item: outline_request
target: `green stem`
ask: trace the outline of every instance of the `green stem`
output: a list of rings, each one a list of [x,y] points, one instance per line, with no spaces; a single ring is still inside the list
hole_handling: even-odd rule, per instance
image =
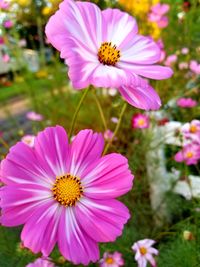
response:
[[[107,125],[106,120],[104,115],[103,110],[101,106],[100,102],[95,92],[93,90],[93,95],[96,102],[97,106],[99,110],[100,115],[102,120],[103,125],[105,129],[106,132],[107,129]]]
[[[113,136],[110,141],[109,141],[105,147],[103,154],[104,155],[106,154],[109,148],[117,134],[120,127],[123,116],[127,107],[127,103],[125,102],[121,110],[121,112],[119,118],[118,124],[116,126]]]
[[[75,123],[77,119],[78,114],[83,102],[91,87],[89,86],[88,88],[84,90],[84,93],[83,93],[81,98],[79,102],[73,117],[71,126],[69,134],[69,140],[71,137],[74,129]]]

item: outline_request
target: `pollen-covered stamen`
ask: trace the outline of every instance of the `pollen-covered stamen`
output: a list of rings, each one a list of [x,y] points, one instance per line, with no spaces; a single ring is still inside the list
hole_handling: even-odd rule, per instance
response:
[[[147,254],[147,249],[144,247],[140,247],[140,249],[139,249],[141,254],[143,255]]]
[[[83,192],[83,188],[80,181],[80,177],[79,179],[78,177],[68,174],[62,176],[56,177],[56,181],[52,189],[54,198],[56,200],[62,205],[67,206],[74,206],[76,203],[81,197]]]
[[[197,126],[195,125],[191,125],[190,128],[190,132],[192,133],[196,133],[197,131]]]
[[[194,156],[193,152],[189,151],[186,153],[186,157],[188,158],[192,158]]]
[[[117,49],[116,45],[112,45],[112,43],[110,42],[105,42],[103,43],[102,43],[98,51],[98,58],[99,62],[105,65],[114,66],[119,61],[120,57],[120,50]]]

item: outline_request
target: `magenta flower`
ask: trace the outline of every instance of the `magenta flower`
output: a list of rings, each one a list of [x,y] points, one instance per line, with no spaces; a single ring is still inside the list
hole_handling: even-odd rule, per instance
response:
[[[156,14],[160,16],[162,16],[169,12],[170,6],[167,4],[162,4],[158,3],[156,4],[151,7],[151,11],[155,14]]]
[[[26,135],[22,137],[21,140],[22,142],[30,146],[30,147],[34,147],[35,136],[33,135]]]
[[[29,111],[26,115],[26,118],[33,121],[42,121],[44,119],[42,115],[37,113],[33,111],[30,112]]]
[[[60,5],[60,9],[51,17],[46,27],[46,34],[51,44],[61,52],[61,58],[64,58],[69,68],[69,76],[75,89],[81,89],[86,87],[91,84],[98,87],[117,88],[124,86],[125,90],[132,92],[129,88],[139,89],[139,91],[148,94],[146,84],[140,76],[148,78],[161,80],[171,77],[172,71],[170,68],[156,65],[153,65],[160,60],[160,49],[152,39],[142,36],[137,34],[138,30],[136,20],[127,14],[117,9],[107,9],[102,11],[94,4],[86,2],[75,2],[71,0],[64,0]],[[150,106],[154,99],[147,104]],[[132,96],[134,102],[135,95]],[[144,84],[145,88],[141,88]]]
[[[196,101],[191,98],[179,98],[176,102],[177,106],[184,108],[191,108],[196,106],[197,105],[197,101]]]
[[[38,259],[34,262],[27,265],[26,267],[55,267],[55,264],[50,261],[47,259],[40,258]]]
[[[1,35],[0,37],[0,45],[3,45],[4,43],[4,39]]]
[[[143,114],[135,114],[134,116],[133,114],[132,121],[132,127],[134,128],[138,128],[142,129],[145,128],[149,128],[149,117],[147,115]]]
[[[182,150],[177,153],[176,154],[174,157],[175,161],[180,162],[185,162],[186,165],[190,165],[195,164],[193,165],[197,164],[200,158],[200,145],[193,143],[195,144],[189,144],[184,146]]]
[[[11,20],[7,20],[3,22],[3,26],[7,29],[8,29],[12,28],[14,24],[13,23]]]
[[[170,55],[166,58],[165,63],[166,66],[172,66],[177,60],[177,55],[173,54],[171,55]]]
[[[34,149],[21,142],[13,146],[5,159],[1,162],[0,171],[0,177],[5,186],[0,189],[1,224],[10,227],[24,224],[21,237],[24,246],[36,253],[40,252],[45,256],[49,255],[57,243],[60,251],[63,256],[74,263],[87,265],[90,261],[95,262],[99,259],[98,242],[109,242],[113,241],[122,234],[124,225],[130,217],[128,209],[120,202],[116,198],[128,192],[132,186],[133,176],[128,168],[128,163],[126,158],[119,154],[114,153],[101,157],[104,145],[103,135],[87,130],[79,131],[72,143],[68,144],[67,134],[61,126],[47,128],[36,136]]]
[[[132,249],[132,250],[136,252],[135,259],[138,263],[138,267],[146,267],[148,262],[150,263],[152,267],[156,267],[156,262],[154,258],[153,259],[153,255],[158,255],[159,251],[151,246],[155,244],[155,241],[150,239],[145,239],[138,241],[133,244]]]
[[[106,252],[103,254],[103,258],[99,261],[99,266],[102,267],[117,267],[122,266],[124,265],[124,261],[122,257],[122,254],[118,252],[114,252],[113,254]]]
[[[189,66],[190,70],[196,74],[199,75],[200,73],[200,64],[198,64],[198,62],[194,60],[191,60]]]

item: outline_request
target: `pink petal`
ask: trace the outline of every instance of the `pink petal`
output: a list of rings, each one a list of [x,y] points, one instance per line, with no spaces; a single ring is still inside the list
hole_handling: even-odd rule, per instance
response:
[[[41,206],[32,215],[26,223],[22,231],[21,236],[22,241],[24,246],[36,253],[42,252],[47,257],[51,252],[56,243],[57,239],[57,234],[59,221],[61,213],[60,206],[53,199],[52,201],[48,201]]]
[[[60,4],[59,9],[50,19],[46,26],[46,34],[49,42],[57,49],[62,52],[63,47],[67,48],[69,39],[74,41],[77,45],[86,51],[87,50],[95,54],[98,49],[102,38],[102,22],[101,24],[102,17],[101,12],[97,5],[90,3],[85,3],[77,2],[70,0],[65,0]]]
[[[3,186],[0,190],[0,195],[1,203],[0,201],[1,211],[1,221],[2,225],[9,226],[16,226],[25,223],[32,215],[34,211],[46,201],[51,198],[51,191],[40,185],[32,184],[34,185],[24,184],[18,184],[20,185],[15,185]]]
[[[132,187],[133,176],[130,171],[128,167],[128,163],[126,158],[119,154],[112,153],[103,157],[90,166],[82,175],[82,181],[84,188],[84,195],[91,198],[98,199],[109,199],[113,198],[118,197],[128,192]]]
[[[170,78],[172,76],[173,72],[171,68],[157,65],[137,65],[125,62],[120,62],[120,61],[117,63],[118,67],[122,68],[126,70],[131,71],[136,74],[148,78],[159,80]]]
[[[111,42],[119,48],[122,48],[125,44],[130,42],[132,39],[137,33],[138,29],[136,20],[131,16],[128,15],[128,14],[117,9],[109,9],[111,8],[107,9],[102,12],[103,20],[103,42]]]
[[[68,209],[63,210],[60,221],[59,225],[58,236],[58,246],[60,251],[65,258],[71,261],[75,264],[81,264],[87,265],[90,261],[95,262],[99,259],[99,252],[97,244],[94,240],[87,235],[84,231],[79,223],[76,218],[74,213],[74,209],[70,207],[66,208]]]
[[[68,138],[66,132],[63,127],[59,126],[55,126],[57,127],[49,127],[47,128],[43,131],[39,133],[35,139],[35,153],[38,160],[46,172],[51,174],[52,180],[54,181],[56,177],[57,176],[65,174],[69,171],[69,151]]]
[[[70,170],[69,172],[74,175],[81,177],[82,172],[91,164],[96,160],[99,159],[102,153],[104,145],[104,140],[102,134],[95,133],[94,134],[92,130],[81,130],[76,136],[73,140],[72,144],[71,145],[71,161]]]
[[[11,148],[9,153],[5,159],[1,162],[0,169],[0,178],[4,183],[9,185],[16,184],[40,184],[48,188],[52,181],[51,176],[51,172],[44,171],[43,167],[40,163],[36,157],[34,149],[28,146],[22,142],[19,142]]]
[[[156,267],[156,262],[152,255],[149,253],[148,252],[145,256],[146,258],[150,263],[152,267]]]
[[[119,88],[119,91],[126,101],[131,105],[137,108],[143,109],[146,110],[155,110],[159,109],[161,105],[161,101],[159,96],[150,85],[147,84],[149,83],[143,83],[143,85],[139,86],[135,86],[134,84],[129,86],[123,86]]]
[[[94,200],[83,198],[77,206],[76,209],[76,213],[77,219],[81,226],[88,235],[93,239],[98,242],[106,242],[115,241],[117,237],[121,235],[123,230],[124,225],[128,220],[130,216],[129,212],[125,205],[120,202],[116,200]]]
[[[159,61],[161,53],[160,49],[156,43],[150,38],[144,37],[139,35],[135,35],[137,36],[132,37],[131,41],[125,46],[123,48],[121,52],[121,55],[120,62],[143,65],[141,64],[153,64]]]
[[[184,159],[182,151],[180,151],[176,153],[174,157],[175,161],[180,162],[184,161]]]

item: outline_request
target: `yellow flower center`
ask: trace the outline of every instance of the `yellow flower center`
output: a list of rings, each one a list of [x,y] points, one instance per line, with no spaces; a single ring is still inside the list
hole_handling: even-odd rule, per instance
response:
[[[192,158],[193,157],[193,153],[189,151],[189,152],[186,153],[186,157],[188,158]]]
[[[144,255],[147,253],[147,249],[144,247],[142,247],[139,249],[141,254]]]
[[[109,257],[106,259],[106,263],[109,264],[113,264],[114,262],[113,258]]]
[[[112,45],[112,43],[110,42],[106,42],[102,43],[98,51],[98,58],[99,62],[105,65],[114,66],[115,66],[118,61],[119,61],[120,57],[120,50],[117,50],[117,49],[116,45]]]
[[[56,180],[54,185],[52,189],[54,198],[56,200],[62,205],[66,206],[74,206],[76,203],[81,197],[83,192],[83,188],[82,186],[79,178],[75,176],[69,175],[71,174],[67,174],[62,176],[56,177]]]
[[[191,133],[196,133],[197,131],[197,127],[195,125],[191,125],[190,130]]]
[[[139,119],[138,122],[139,127],[140,126],[144,126],[145,122],[144,119]]]

